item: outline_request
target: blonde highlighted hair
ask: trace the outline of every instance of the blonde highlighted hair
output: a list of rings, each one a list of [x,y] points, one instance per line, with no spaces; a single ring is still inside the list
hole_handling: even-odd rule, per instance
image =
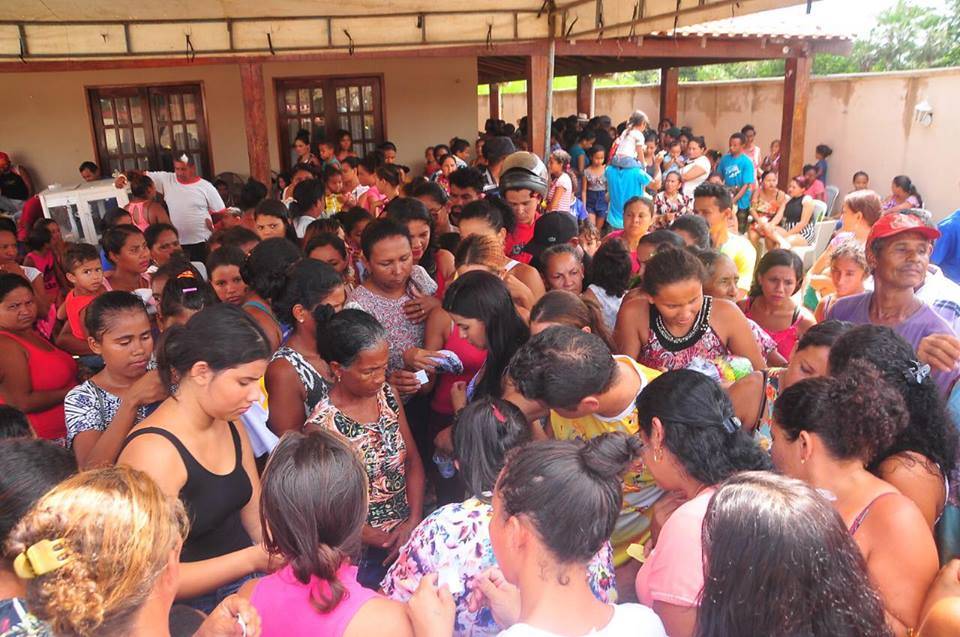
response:
[[[457,268],[465,266],[482,266],[494,274],[500,275],[503,267],[503,246],[498,240],[488,235],[470,235],[462,240],[456,251],[455,258],[455,264]]]
[[[8,554],[17,555],[38,542],[62,538],[68,561],[58,569],[26,581],[26,601],[31,613],[50,625],[54,634],[64,637],[128,635],[136,614],[148,599],[158,579],[168,565],[172,551],[178,549],[187,533],[189,524],[183,505],[178,499],[169,497],[144,473],[127,467],[118,466],[79,474],[62,482],[41,498],[10,534],[6,547]]]

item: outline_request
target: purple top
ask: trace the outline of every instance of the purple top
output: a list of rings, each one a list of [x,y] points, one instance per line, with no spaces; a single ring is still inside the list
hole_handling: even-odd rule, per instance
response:
[[[929,306],[924,302],[920,309],[897,326],[891,328],[912,346],[915,352],[922,339],[930,334],[942,334],[955,335],[950,325]],[[826,318],[847,321],[858,325],[871,323],[869,316],[869,309],[873,291],[838,299],[830,309]],[[933,371],[932,378],[944,396],[948,395],[954,382],[960,374],[954,370],[947,373]]]

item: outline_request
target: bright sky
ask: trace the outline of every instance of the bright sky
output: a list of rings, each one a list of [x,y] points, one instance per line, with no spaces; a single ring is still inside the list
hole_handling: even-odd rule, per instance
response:
[[[817,24],[836,24],[844,26],[844,30],[848,29],[855,33],[863,29],[868,29],[873,26],[877,15],[896,4],[896,0],[821,0],[814,2],[811,17]],[[805,16],[806,8],[805,4],[769,12],[769,14],[781,16]],[[933,7],[944,7],[944,0],[909,0],[914,5]]]

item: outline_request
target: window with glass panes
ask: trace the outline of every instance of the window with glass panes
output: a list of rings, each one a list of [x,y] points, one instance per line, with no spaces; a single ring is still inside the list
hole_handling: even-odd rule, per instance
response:
[[[354,154],[361,156],[374,150],[384,139],[381,90],[381,77],[337,77],[289,78],[276,80],[276,92],[278,100],[278,119],[282,166],[288,170],[296,161],[296,154],[292,146],[301,130],[309,134],[312,151],[317,154],[317,143],[327,140],[336,143],[337,130],[347,130],[352,136]]]
[[[155,170],[172,171],[174,154],[187,153],[193,157],[199,176],[210,178],[213,174],[204,114],[202,89],[199,84],[114,87],[88,89],[99,162],[105,175],[118,170]]]

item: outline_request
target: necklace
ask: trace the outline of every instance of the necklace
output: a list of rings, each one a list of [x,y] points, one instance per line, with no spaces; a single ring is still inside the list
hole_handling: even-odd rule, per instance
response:
[[[668,330],[655,306],[651,304],[650,308],[652,321],[651,322],[652,329],[662,347],[669,352],[677,352],[687,349],[701,339],[709,327],[709,320],[712,303],[712,297],[704,296],[703,303],[691,328],[687,333],[679,337],[675,336]]]

